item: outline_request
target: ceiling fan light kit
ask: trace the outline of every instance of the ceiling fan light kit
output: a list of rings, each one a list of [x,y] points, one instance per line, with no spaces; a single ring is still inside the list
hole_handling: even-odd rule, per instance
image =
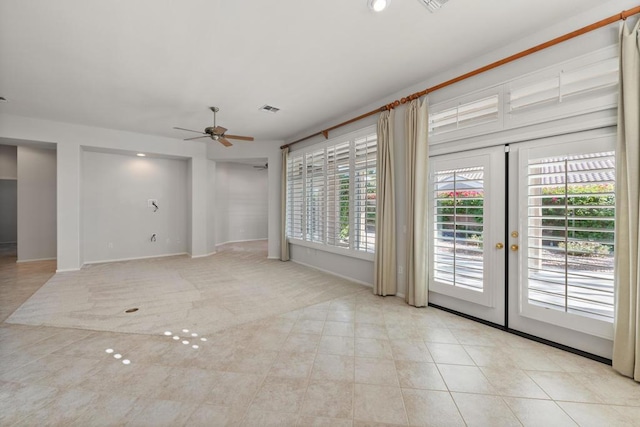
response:
[[[226,147],[232,146],[231,142],[227,139],[234,139],[246,141],[253,141],[254,137],[235,135],[230,135],[226,134],[227,129],[221,126],[217,126],[216,121],[216,113],[220,111],[218,107],[213,106],[208,108],[213,112],[214,118],[213,126],[206,127],[203,132],[178,127],[174,127],[174,129],[187,131],[202,134],[203,136],[183,139],[186,140],[193,140],[208,137],[215,141],[219,142]]]

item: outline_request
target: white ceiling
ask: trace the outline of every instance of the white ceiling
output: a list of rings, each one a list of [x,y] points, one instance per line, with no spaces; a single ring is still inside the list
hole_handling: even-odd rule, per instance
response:
[[[349,112],[492,50],[605,2],[601,0],[452,0],[434,15],[416,0],[394,0],[387,11],[376,14],[368,9],[366,0],[181,0],[1,0],[0,5],[0,94],[11,101],[0,105],[0,112],[32,117],[181,138],[194,135],[171,129],[176,126],[202,130],[212,120],[208,105],[221,107],[217,122],[234,134],[252,135],[260,139],[284,140]],[[257,111],[265,102],[282,109],[275,115]]]

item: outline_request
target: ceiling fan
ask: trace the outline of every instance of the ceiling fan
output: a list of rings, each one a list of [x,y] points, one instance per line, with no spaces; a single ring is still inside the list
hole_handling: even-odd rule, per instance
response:
[[[226,147],[232,146],[231,142],[227,139],[234,139],[246,141],[254,141],[253,137],[226,134],[227,129],[221,126],[216,126],[216,114],[220,109],[217,107],[208,107],[213,112],[214,118],[213,126],[206,127],[203,132],[177,127],[173,127],[173,129],[181,130],[198,133],[204,135],[199,137],[187,138],[184,140],[192,140],[206,137],[210,137],[211,139],[219,142]]]

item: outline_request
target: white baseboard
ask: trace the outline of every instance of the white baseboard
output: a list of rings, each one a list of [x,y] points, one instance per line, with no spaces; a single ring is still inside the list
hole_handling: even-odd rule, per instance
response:
[[[291,259],[290,261],[300,265],[324,272],[325,273],[338,277],[357,283],[368,287],[373,288],[373,284],[369,283],[353,278],[343,275],[321,268],[305,263]]]
[[[217,251],[214,251],[207,254],[201,255],[193,255],[187,254],[193,259],[202,258],[207,257],[213,255],[217,253]]]
[[[173,256],[186,255],[190,255],[184,251],[179,253],[162,254],[149,256],[140,257],[136,257],[116,259],[103,260],[91,261],[84,262],[83,266],[84,265],[98,264],[107,263],[127,261],[138,260],[150,259],[155,258],[160,258]]]
[[[47,261],[56,260],[57,258],[55,257],[53,257],[51,258],[30,259],[22,260],[17,260],[16,263],[25,263],[30,262]]]
[[[401,293],[397,293],[395,296],[399,298],[405,299],[406,295]]]
[[[267,259],[276,260],[280,260],[280,257],[272,257],[268,256]]]
[[[78,271],[81,269],[79,268],[73,268],[71,269],[58,269],[57,268],[56,273],[60,273],[71,272]]]
[[[238,240],[228,241],[216,244],[216,247],[232,243],[255,242],[253,241],[264,241],[269,240],[266,238],[259,238],[261,239],[256,239]]]

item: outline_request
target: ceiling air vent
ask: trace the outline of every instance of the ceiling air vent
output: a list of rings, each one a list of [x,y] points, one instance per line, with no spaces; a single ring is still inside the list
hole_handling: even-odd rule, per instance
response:
[[[279,108],[265,104],[265,105],[262,106],[258,108],[260,109],[258,110],[271,113],[276,113],[281,109]]]
[[[429,9],[432,13],[437,11],[441,6],[448,2],[448,0],[418,0],[422,3]]]

